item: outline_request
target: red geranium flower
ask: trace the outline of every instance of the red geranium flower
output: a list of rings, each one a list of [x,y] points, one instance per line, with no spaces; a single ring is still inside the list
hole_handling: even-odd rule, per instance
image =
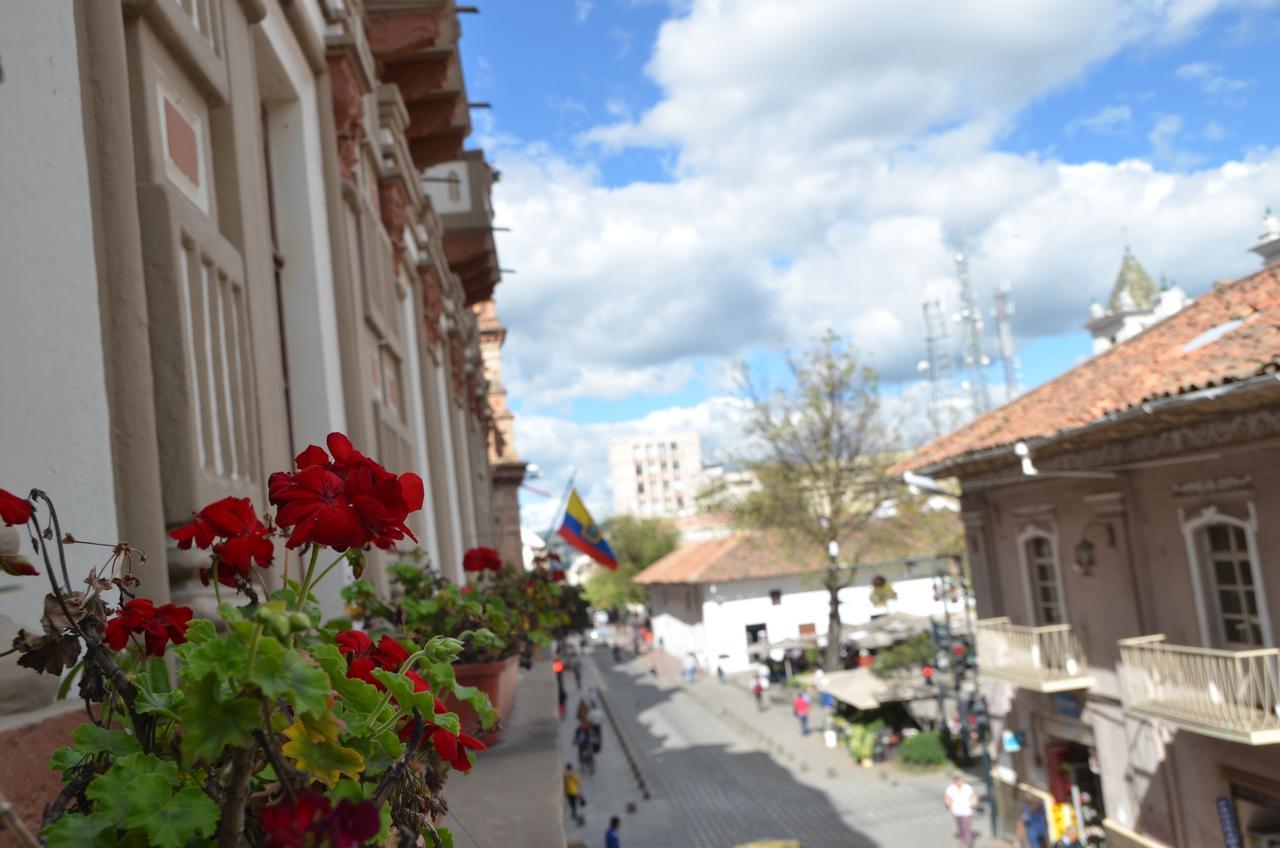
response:
[[[365,632],[350,630],[338,634],[334,639],[342,655],[349,657],[348,677],[362,680],[385,692],[385,687],[372,673],[375,668],[380,668],[393,673],[398,673],[410,655],[407,649],[392,637],[384,635],[376,646]],[[422,680],[414,672],[406,672],[410,679]],[[418,689],[415,681],[415,691],[423,691]]]
[[[356,802],[344,799],[340,801],[322,828],[328,833],[330,848],[351,848],[377,836],[381,829],[381,819],[377,808],[369,799]]]
[[[467,551],[464,555],[463,566],[465,572],[481,572],[487,570],[497,571],[501,569],[502,563],[501,556],[495,549],[486,547],[478,547]]]
[[[308,837],[318,821],[323,820],[331,810],[331,804],[322,794],[309,790],[302,790],[294,799],[286,798],[274,804],[264,806],[259,813],[259,821],[270,848],[299,848],[305,845]]]
[[[126,648],[130,634],[143,634],[145,638],[145,653],[152,656],[163,656],[167,643],[181,644],[186,642],[186,632],[193,614],[190,608],[166,604],[156,608],[150,599],[140,598],[128,601],[116,616],[106,622],[103,641],[114,650],[120,651]]]
[[[178,542],[178,548],[186,550],[194,546],[201,549],[212,547],[213,553],[218,556],[220,563],[232,571],[244,576],[248,575],[251,563],[266,569],[271,565],[274,551],[270,538],[270,530],[256,515],[251,501],[246,498],[226,497],[207,506],[193,515],[193,522],[174,529],[169,535]],[[220,574],[218,580],[226,585],[234,585],[234,580]],[[215,539],[222,539],[215,545]]]
[[[464,733],[454,735],[443,729],[437,728],[432,735],[432,744],[441,758],[449,762],[453,768],[461,772],[468,772],[472,766],[472,762],[467,750],[487,751],[487,747],[483,742]]]
[[[19,497],[4,489],[0,489],[0,518],[7,526],[24,525],[28,522],[33,512],[33,506],[29,500]]]
[[[279,509],[276,522],[283,528],[293,528],[286,545],[292,548],[308,544],[319,544],[339,550],[362,547],[370,543],[387,549],[406,537],[418,541],[405,524],[409,514],[421,509],[424,498],[422,479],[415,474],[408,473],[397,476],[354,449],[346,435],[331,432],[327,441],[332,457],[316,445],[310,446],[296,457],[298,472],[275,472],[269,479],[269,498]]]
[[[259,821],[270,848],[299,848],[303,846],[328,844],[332,848],[350,848],[375,837],[381,829],[381,820],[376,806],[368,800],[356,802],[343,799],[335,808],[326,797],[312,790],[303,790],[294,798],[285,798],[274,804],[264,806],[259,813]]]

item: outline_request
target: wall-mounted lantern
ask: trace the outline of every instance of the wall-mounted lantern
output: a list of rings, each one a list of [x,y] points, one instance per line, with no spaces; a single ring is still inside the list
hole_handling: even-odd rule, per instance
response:
[[[1081,539],[1074,547],[1073,569],[1078,573],[1087,577],[1092,575],[1093,570],[1097,563],[1097,544],[1090,538],[1092,530],[1104,530],[1104,541],[1108,548],[1116,548],[1115,528],[1109,523],[1099,522],[1092,522],[1084,528]]]

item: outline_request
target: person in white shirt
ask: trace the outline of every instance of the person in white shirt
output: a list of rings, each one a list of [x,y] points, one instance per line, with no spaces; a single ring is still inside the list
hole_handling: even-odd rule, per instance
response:
[[[945,804],[955,819],[956,827],[956,837],[965,848],[972,848],[974,841],[974,837],[972,829],[972,818],[975,792],[972,787],[966,783],[962,774],[957,773],[954,777],[953,783],[947,787],[945,794]]]

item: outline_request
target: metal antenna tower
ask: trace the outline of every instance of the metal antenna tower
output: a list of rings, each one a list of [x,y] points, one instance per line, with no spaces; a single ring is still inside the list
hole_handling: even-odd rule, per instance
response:
[[[929,416],[935,435],[941,435],[949,429],[944,418],[944,407],[950,393],[949,388],[953,379],[953,358],[945,320],[939,300],[923,302],[922,309],[925,327],[926,360],[920,363],[920,371],[927,371],[930,385]]]
[[[975,415],[979,415],[991,408],[985,369],[990,362],[984,350],[983,320],[969,279],[967,258],[962,250],[957,252],[955,258],[960,286],[962,338],[964,363],[969,373],[969,384]]]
[[[1006,389],[1006,401],[1011,399],[1018,393],[1018,378],[1011,322],[1014,306],[1011,296],[1011,283],[1007,280],[1002,281],[994,295],[994,316],[997,334],[999,353],[1002,363]]]

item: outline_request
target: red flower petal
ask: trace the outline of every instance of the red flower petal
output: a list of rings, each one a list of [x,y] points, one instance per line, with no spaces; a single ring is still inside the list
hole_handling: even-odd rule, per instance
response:
[[[0,489],[0,518],[7,526],[25,525],[32,515],[34,508],[29,500],[19,497],[4,489]]]

